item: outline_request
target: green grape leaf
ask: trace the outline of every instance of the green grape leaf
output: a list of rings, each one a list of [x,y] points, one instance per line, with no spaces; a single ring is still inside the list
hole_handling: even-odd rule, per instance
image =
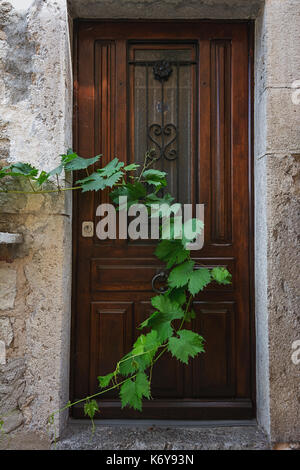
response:
[[[95,172],[89,176],[81,180],[79,180],[75,183],[81,185],[82,191],[82,192],[91,191],[93,190],[96,191],[105,189],[106,185],[106,179],[102,177],[99,173]]]
[[[77,184],[81,185],[82,192],[91,191],[95,191],[102,190],[108,187],[112,188],[124,175],[123,171],[121,170],[125,163],[119,161],[117,157],[112,160],[106,166],[98,170],[89,176],[81,180],[77,180]]]
[[[188,330],[182,330],[177,332],[179,338],[174,336],[169,339],[168,348],[172,355],[182,362],[188,364],[189,357],[194,357],[201,352],[204,352],[203,342],[204,340],[200,335],[192,331]]]
[[[156,331],[152,330],[151,332],[146,335],[140,335],[134,344],[132,351],[125,355],[119,363],[119,373],[124,376],[127,376],[137,371],[138,370],[143,371],[150,365],[152,360],[156,353],[158,348],[161,344]]]
[[[100,159],[101,155],[99,155],[92,158],[87,158],[89,159],[83,158],[78,156],[70,161],[66,163],[64,167],[66,171],[75,171],[88,168],[91,165],[95,163]]]
[[[184,261],[189,257],[189,251],[184,249],[180,240],[163,240],[159,242],[155,251],[155,255],[160,259],[167,263],[167,269],[169,269],[176,264],[180,264]]]
[[[131,374],[135,373],[138,367],[138,363],[136,362],[134,357],[132,357],[132,352],[129,353],[122,357],[118,364],[117,369],[118,367],[118,372],[125,377]]]
[[[135,378],[131,378],[125,381],[122,385],[120,391],[120,396],[123,409],[127,405],[132,408],[137,410],[142,411],[142,397],[150,398],[150,383],[147,376],[144,372],[138,372]]]
[[[211,270],[211,278],[220,284],[231,284],[232,276],[226,268],[222,267],[216,267]]]
[[[130,207],[131,205],[139,202],[139,200],[144,198],[146,194],[146,189],[144,185],[137,181],[133,183],[128,183],[119,188],[117,188],[110,192],[110,196],[112,200],[115,204],[119,204],[119,197],[127,197],[127,207]],[[120,211],[124,207],[119,207]]]
[[[142,400],[141,396],[138,395],[136,388],[136,384],[134,380],[130,379],[127,379],[122,385],[120,389],[120,396],[122,407],[123,408],[127,405],[132,408],[139,411],[142,411]]]
[[[180,304],[170,299],[167,293],[160,295],[156,296],[151,299],[152,306],[159,311],[161,315],[162,321],[171,321],[175,319],[180,319],[184,317],[184,312]]]
[[[146,196],[147,191],[145,187],[141,182],[137,181],[133,183],[127,183],[126,187],[127,187],[130,197],[138,200]]]
[[[165,178],[166,176],[166,172],[161,171],[154,169],[149,169],[145,171],[144,171],[142,176],[147,180],[149,178],[155,178],[156,180]]]
[[[153,169],[149,169],[145,171],[144,171],[142,175],[142,177],[146,180],[148,184],[154,185],[158,190],[159,188],[167,186],[166,175],[166,173],[158,170]]]
[[[110,187],[111,188],[122,178],[123,174],[122,172],[117,172],[106,178],[106,187]]]
[[[168,295],[171,300],[176,302],[181,306],[186,303],[186,295],[185,288],[183,287],[181,288],[175,288],[169,291]]]
[[[98,376],[99,386],[102,388],[106,388],[110,383],[115,374],[114,372],[112,373],[110,373],[104,376]]]
[[[18,162],[13,164],[8,167],[5,167],[5,169],[10,171],[6,172],[6,176],[19,176],[32,177],[36,177],[38,173],[38,169],[27,163]]]
[[[158,336],[158,338],[162,343],[172,336],[173,334],[173,328],[170,321],[161,321],[160,316],[161,315],[157,315],[157,317],[152,320],[151,325],[152,329],[156,331]]]
[[[68,149],[67,154],[62,154],[61,157],[61,162],[64,166],[65,165],[69,162],[70,162],[78,157],[77,153],[73,152],[72,149]]]
[[[93,419],[95,415],[95,413],[99,411],[99,408],[97,403],[96,400],[89,400],[85,402],[84,407],[84,411],[85,415],[89,416],[90,419]]]
[[[156,193],[151,193],[146,196],[145,201],[146,205],[152,206],[150,205],[155,204],[164,204],[171,205],[171,204],[174,200],[174,198],[168,193],[164,194],[164,196],[162,197],[158,197]]]
[[[211,275],[209,269],[205,268],[201,268],[194,270],[190,275],[188,284],[188,288],[190,292],[193,296],[197,294],[198,292],[203,290],[205,286],[209,284],[211,280]]]
[[[124,167],[125,172],[126,171],[130,171],[135,170],[141,166],[138,164],[133,163],[131,164],[130,164]]]
[[[135,380],[136,392],[139,397],[145,397],[149,399],[150,397],[150,383],[147,376],[144,372],[139,372],[136,377]]]
[[[89,176],[81,180],[79,180],[75,183],[81,185],[82,192],[91,191],[97,191],[105,189],[107,187],[111,187],[119,181],[123,175],[122,171],[118,171],[105,178],[104,178],[102,173],[95,172]]]
[[[134,357],[134,361],[136,362],[137,366],[136,368],[140,370],[144,370],[151,364],[152,360],[156,353],[158,348],[162,344],[158,337],[156,330],[152,330],[146,335],[140,335],[137,339],[133,346],[132,353]]]
[[[61,155],[61,164],[49,172],[49,176],[59,176],[62,172],[67,164],[68,164],[78,157],[79,158],[77,154],[71,151],[73,150],[69,149],[68,150],[67,154],[65,154]]]
[[[119,158],[115,158],[109,162],[106,166],[102,168],[97,170],[97,172],[101,174],[103,176],[109,177],[118,171],[124,166],[124,162],[121,162],[117,159]]]
[[[41,172],[36,180],[37,184],[40,186],[49,179],[50,173],[44,172],[46,171],[41,171]]]
[[[109,194],[110,197],[114,204],[118,205],[119,203],[119,198],[122,197],[127,197],[127,201],[130,202],[134,201],[134,202],[138,203],[138,199],[132,197],[128,188],[127,189],[127,185],[123,185],[121,186],[116,188],[112,190]],[[118,207],[120,209],[126,209],[122,207]]]
[[[151,323],[152,318],[155,318],[158,312],[155,312],[151,314],[147,319],[142,322],[138,328],[139,329],[141,329],[146,328],[151,326],[151,325],[150,321]]]
[[[190,276],[193,271],[193,269],[195,262],[193,261],[187,261],[180,265],[175,267],[171,272],[168,279],[169,286],[172,288],[177,288],[186,286],[188,284]]]
[[[191,322],[191,320],[196,318],[196,311],[195,313],[194,309],[192,309],[188,311],[187,312],[185,316],[185,320],[188,322]]]
[[[171,324],[171,321],[165,321],[163,315],[159,312],[154,312],[151,316],[144,321],[139,327],[139,329],[143,329],[144,328],[149,327],[156,331],[158,340],[163,343],[166,339],[172,336],[173,332],[173,328]]]
[[[52,176],[60,175],[64,169],[64,165],[62,164],[60,165],[49,172],[49,175]]]

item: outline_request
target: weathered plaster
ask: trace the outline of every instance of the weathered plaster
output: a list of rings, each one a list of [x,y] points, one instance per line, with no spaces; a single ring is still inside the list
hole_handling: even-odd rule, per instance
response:
[[[9,266],[3,267],[0,266],[0,289],[1,293],[0,310],[12,309],[14,306],[16,294],[16,271]]]
[[[68,399],[70,322],[71,236],[71,197],[66,195],[38,196],[5,195],[0,196],[1,214],[0,231],[23,233],[24,243],[9,251],[14,263],[7,264],[4,248],[0,247],[0,279],[6,284],[0,293],[0,318],[8,319],[13,329],[13,340],[9,342],[4,338],[6,349],[6,364],[1,365],[0,408],[4,416],[5,428],[10,431],[24,422],[27,429],[31,428],[47,434],[47,421],[49,414],[62,406]],[[66,2],[62,0],[54,1],[23,1],[14,0],[0,3],[0,94],[1,104],[0,131],[0,160],[11,162],[19,160],[29,162],[45,170],[52,168],[59,162],[59,155],[72,145],[71,131],[72,125],[72,77]],[[63,414],[56,422],[58,433],[67,415]]]

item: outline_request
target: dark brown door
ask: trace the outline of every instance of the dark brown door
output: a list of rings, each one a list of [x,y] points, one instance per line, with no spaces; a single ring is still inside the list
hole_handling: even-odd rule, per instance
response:
[[[218,265],[226,266],[233,275],[233,285],[221,287],[212,285],[195,300],[194,305],[197,315],[192,327],[203,335],[206,341],[206,353],[193,360],[186,366],[165,355],[157,365],[153,378],[153,401],[145,401],[143,413],[121,408],[115,393],[106,396],[100,402],[101,418],[213,419],[250,418],[254,416],[253,373],[252,319],[250,312],[251,272],[250,204],[251,184],[250,146],[251,140],[251,79],[249,25],[245,23],[153,22],[79,22],[76,43],[77,68],[75,79],[75,148],[81,156],[88,157],[103,153],[103,165],[116,156],[125,163],[142,161],[144,151],[152,147],[161,157],[157,165],[169,173],[169,189],[178,202],[205,203],[205,244],[203,249],[192,254],[195,259],[211,267]],[[83,221],[97,221],[96,208],[100,202],[109,202],[108,193],[76,194],[74,214],[73,364],[72,391],[74,400],[97,392],[97,377],[113,370],[116,362],[128,351],[137,335],[136,328],[151,311],[152,277],[164,267],[153,255],[154,245],[152,241],[104,240],[82,237],[81,230]],[[157,63],[165,62],[165,80],[157,76]],[[74,417],[83,417],[82,406],[73,409]]]

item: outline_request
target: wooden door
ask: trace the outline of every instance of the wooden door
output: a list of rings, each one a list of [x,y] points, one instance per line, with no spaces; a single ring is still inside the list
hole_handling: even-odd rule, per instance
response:
[[[162,155],[158,166],[169,172],[170,190],[178,202],[205,203],[205,242],[203,250],[192,252],[195,259],[211,267],[218,265],[227,267],[234,278],[231,286],[212,285],[194,301],[197,316],[192,327],[206,339],[206,353],[193,360],[186,367],[166,354],[156,366],[153,378],[153,401],[145,401],[143,413],[121,408],[115,392],[105,396],[100,402],[101,418],[202,419],[241,419],[254,417],[252,319],[250,307],[251,277],[251,63],[250,25],[245,23],[180,22],[78,22],[76,35],[75,100],[75,148],[82,157],[89,157],[102,153],[102,163],[106,164],[115,156],[127,163],[140,161],[146,149],[152,147]],[[136,327],[151,313],[152,279],[164,266],[153,255],[154,245],[152,241],[109,240],[101,241],[96,237],[82,237],[81,228],[84,221],[97,223],[96,208],[100,202],[109,202],[108,193],[76,193],[74,204],[74,220],[72,400],[97,392],[97,377],[113,370],[116,362],[128,351],[137,335]],[[167,78],[160,80],[155,77],[155,66],[164,60]],[[74,417],[83,417],[82,406],[73,409]]]

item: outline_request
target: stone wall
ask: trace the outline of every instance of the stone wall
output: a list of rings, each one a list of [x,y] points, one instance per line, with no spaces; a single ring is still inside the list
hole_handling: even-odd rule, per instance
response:
[[[5,344],[6,357],[0,366],[0,413],[4,418],[4,430],[11,431],[23,423],[26,427],[46,433],[48,415],[68,401],[70,321],[71,243],[71,202],[69,196],[47,195],[15,195],[1,194],[0,199],[0,231],[23,233],[24,243],[11,248],[0,245],[0,341]],[[72,89],[70,47],[66,5],[65,1],[46,1],[15,0],[0,2],[0,95],[1,105],[0,128],[0,162],[26,161],[46,171],[58,163],[60,154],[72,145],[71,129],[72,125]],[[56,424],[61,427],[64,416]]]
[[[270,405],[267,419],[265,410],[260,406],[262,422],[266,425],[274,441],[283,440],[294,442],[300,440],[299,365],[292,363],[292,343],[300,337],[299,290],[299,232],[300,224],[299,203],[300,187],[299,183],[300,157],[300,104],[293,104],[292,95],[295,90],[292,86],[293,82],[300,79],[300,3],[296,0],[283,1],[277,0],[267,0],[263,11],[257,23],[257,38],[261,38],[256,48],[257,57],[256,64],[256,179],[257,185],[256,202],[257,250],[256,254],[257,264],[256,292],[264,289],[264,297],[257,295],[256,317],[258,322],[262,320],[259,330],[263,337],[258,336],[258,367],[262,366],[258,379],[258,388],[263,404],[264,394]]]
[[[256,18],[255,45],[255,268],[257,357],[257,390],[258,420],[274,442],[296,442],[300,440],[299,417],[299,366],[291,361],[293,341],[300,339],[299,315],[297,242],[299,218],[297,211],[299,199],[300,105],[293,105],[291,98],[293,80],[300,80],[300,2],[295,0],[125,0],[68,0],[69,10],[73,17],[98,18],[202,18],[239,19]],[[8,431],[22,424],[28,429],[45,432],[48,415],[68,400],[71,278],[71,203],[69,197],[47,196],[15,196],[1,195],[0,231],[23,232],[25,242],[12,249],[0,249],[0,351],[5,343],[6,361],[0,365],[0,411],[7,416],[5,426]],[[4,161],[27,161],[44,169],[52,168],[58,161],[58,155],[71,145],[72,105],[72,88],[70,48],[66,0],[0,0],[0,158]],[[57,422],[57,432],[64,427],[66,416],[62,416]]]
[[[299,206],[300,186],[300,104],[293,104],[292,95],[295,90],[292,85],[295,80],[300,80],[300,2],[296,0],[266,0],[265,6],[256,22],[256,66],[255,127],[256,235],[256,303],[258,416],[261,423],[268,431],[274,441],[282,441],[295,442],[300,441],[299,366],[292,361],[292,343],[300,338],[299,277],[300,254],[299,250],[300,216]]]

